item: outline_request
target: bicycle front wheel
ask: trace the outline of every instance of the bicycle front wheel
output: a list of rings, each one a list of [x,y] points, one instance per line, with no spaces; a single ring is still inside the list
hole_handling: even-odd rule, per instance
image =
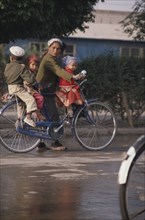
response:
[[[89,150],[101,150],[108,146],[113,140],[115,136],[117,127],[115,117],[112,111],[106,104],[96,101],[88,101],[88,104],[83,106],[82,107],[78,109],[78,111],[74,117],[73,127],[76,140],[85,148]]]
[[[9,150],[10,151],[17,153],[21,153],[28,152],[35,148],[38,144],[41,141],[37,138],[34,138],[30,136],[27,136],[23,134],[18,133],[16,130],[16,126],[15,124],[17,120],[17,105],[16,101],[12,101],[12,102],[8,104],[1,109],[0,116],[0,140],[3,146]]]
[[[129,170],[127,174],[127,179],[125,183],[120,185],[119,195],[120,199],[120,208],[123,219],[132,220],[144,220],[145,218],[145,135],[144,138],[144,144],[137,151],[130,165]],[[130,156],[127,159],[129,164],[129,158],[131,157],[131,153],[130,152]],[[124,173],[126,169],[124,170],[122,165],[122,170]],[[133,149],[131,146],[130,151],[131,152],[131,148]]]

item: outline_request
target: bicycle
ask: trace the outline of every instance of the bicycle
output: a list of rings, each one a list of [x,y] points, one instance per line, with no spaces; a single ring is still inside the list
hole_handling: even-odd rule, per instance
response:
[[[46,118],[46,121],[40,121],[36,122],[36,127],[31,127],[25,124],[23,120],[25,116],[25,107],[23,113],[21,119],[16,126],[17,117],[18,119],[17,112],[18,106],[23,102],[17,98],[6,104],[0,109],[0,139],[4,147],[13,152],[19,153],[28,152],[34,149],[40,143],[41,139],[54,140],[60,139],[64,134],[64,129],[66,125],[69,125],[73,136],[80,145],[86,149],[94,151],[101,150],[108,146],[113,140],[115,136],[117,127],[115,116],[113,112],[107,104],[100,102],[96,99],[86,100],[84,94],[82,84],[88,80],[86,78],[79,83],[81,95],[83,96],[85,101],[83,105],[77,107],[74,111],[74,115],[72,119],[70,119],[66,112],[61,117],[60,122],[52,122],[50,118],[46,108],[45,103],[42,112]],[[42,94],[45,95],[50,95],[48,94]]]
[[[121,165],[120,168],[118,176],[119,187],[120,209],[123,220],[129,220],[133,219],[138,220],[144,220],[145,218],[145,135],[142,135],[128,150],[126,156]]]

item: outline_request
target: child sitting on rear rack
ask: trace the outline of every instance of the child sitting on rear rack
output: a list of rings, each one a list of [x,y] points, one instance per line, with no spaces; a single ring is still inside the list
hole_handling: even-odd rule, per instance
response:
[[[24,87],[24,81],[26,81],[30,84],[33,84],[35,81],[30,76],[29,70],[26,68],[23,62],[23,60],[25,53],[24,49],[18,46],[12,46],[10,49],[10,63],[7,64],[4,72],[4,76],[6,81],[8,85],[8,90],[10,95],[15,95],[21,99],[26,105],[26,117],[24,118],[24,122],[33,127],[37,126],[36,125],[31,116],[32,116],[32,113],[36,113],[37,115],[38,110],[36,102],[33,96],[27,92],[27,91]]]
[[[35,84],[37,88],[36,76],[38,70],[39,64],[39,60],[37,56],[33,54],[34,55],[30,55],[27,59],[27,64],[26,64],[29,70],[30,76],[30,77],[34,82],[35,83],[31,84],[26,81],[24,81],[24,85],[28,92],[30,94],[34,97],[37,104],[38,109],[37,113],[35,117],[39,120],[45,120],[45,118],[40,112],[43,107],[44,102],[44,98],[38,91],[36,87],[35,89]]]

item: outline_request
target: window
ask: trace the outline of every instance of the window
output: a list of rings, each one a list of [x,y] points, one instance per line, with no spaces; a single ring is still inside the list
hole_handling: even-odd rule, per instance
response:
[[[129,56],[129,48],[121,48],[121,56]]]
[[[71,45],[69,44],[68,46],[66,43],[66,47],[64,51],[64,55],[66,55],[75,56],[76,52],[75,44],[74,46],[73,44]]]
[[[30,51],[31,51],[40,55],[41,55],[46,47],[47,47],[47,43],[41,42],[31,42],[29,46]]]
[[[137,48],[131,48],[131,56],[135,57],[139,57],[140,55],[140,50]]]
[[[123,56],[127,56],[140,57],[144,56],[144,49],[142,48],[138,48],[126,47],[122,47],[120,50],[120,55]]]

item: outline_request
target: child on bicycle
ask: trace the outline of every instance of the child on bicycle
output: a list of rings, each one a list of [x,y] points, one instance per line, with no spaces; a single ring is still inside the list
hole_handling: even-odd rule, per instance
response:
[[[30,55],[27,59],[27,66],[29,70],[30,76],[34,82],[35,83],[31,84],[26,81],[24,81],[24,85],[28,92],[34,97],[37,104],[38,109],[37,114],[36,116],[38,120],[45,120],[45,118],[40,112],[40,111],[43,107],[44,101],[44,97],[38,92],[37,83],[35,77],[36,79],[36,74],[38,70],[39,64],[39,60],[37,56],[33,54],[34,55]]]
[[[23,63],[23,60],[25,53],[24,49],[18,46],[12,46],[10,49],[10,63],[7,64],[5,68],[4,75],[6,81],[8,85],[8,88],[9,94],[15,95],[19,97],[26,105],[26,116],[23,121],[33,127],[37,126],[36,125],[31,116],[32,116],[33,111],[35,113],[37,113],[38,110],[36,102],[33,96],[30,94],[28,92],[25,88],[23,83],[26,81],[30,84],[36,82],[30,76],[29,70],[27,69]]]
[[[79,90],[79,86],[78,86],[73,78],[72,77],[70,82],[62,78],[60,78],[59,83],[59,89],[56,93],[57,97],[58,97],[65,107],[67,107],[67,112],[70,118],[71,117],[73,116],[73,112],[72,105],[74,103],[78,105],[82,105],[83,104],[83,100],[80,94]],[[68,73],[74,75],[74,72],[77,68],[77,58],[72,56],[65,56],[62,60],[64,68]]]

